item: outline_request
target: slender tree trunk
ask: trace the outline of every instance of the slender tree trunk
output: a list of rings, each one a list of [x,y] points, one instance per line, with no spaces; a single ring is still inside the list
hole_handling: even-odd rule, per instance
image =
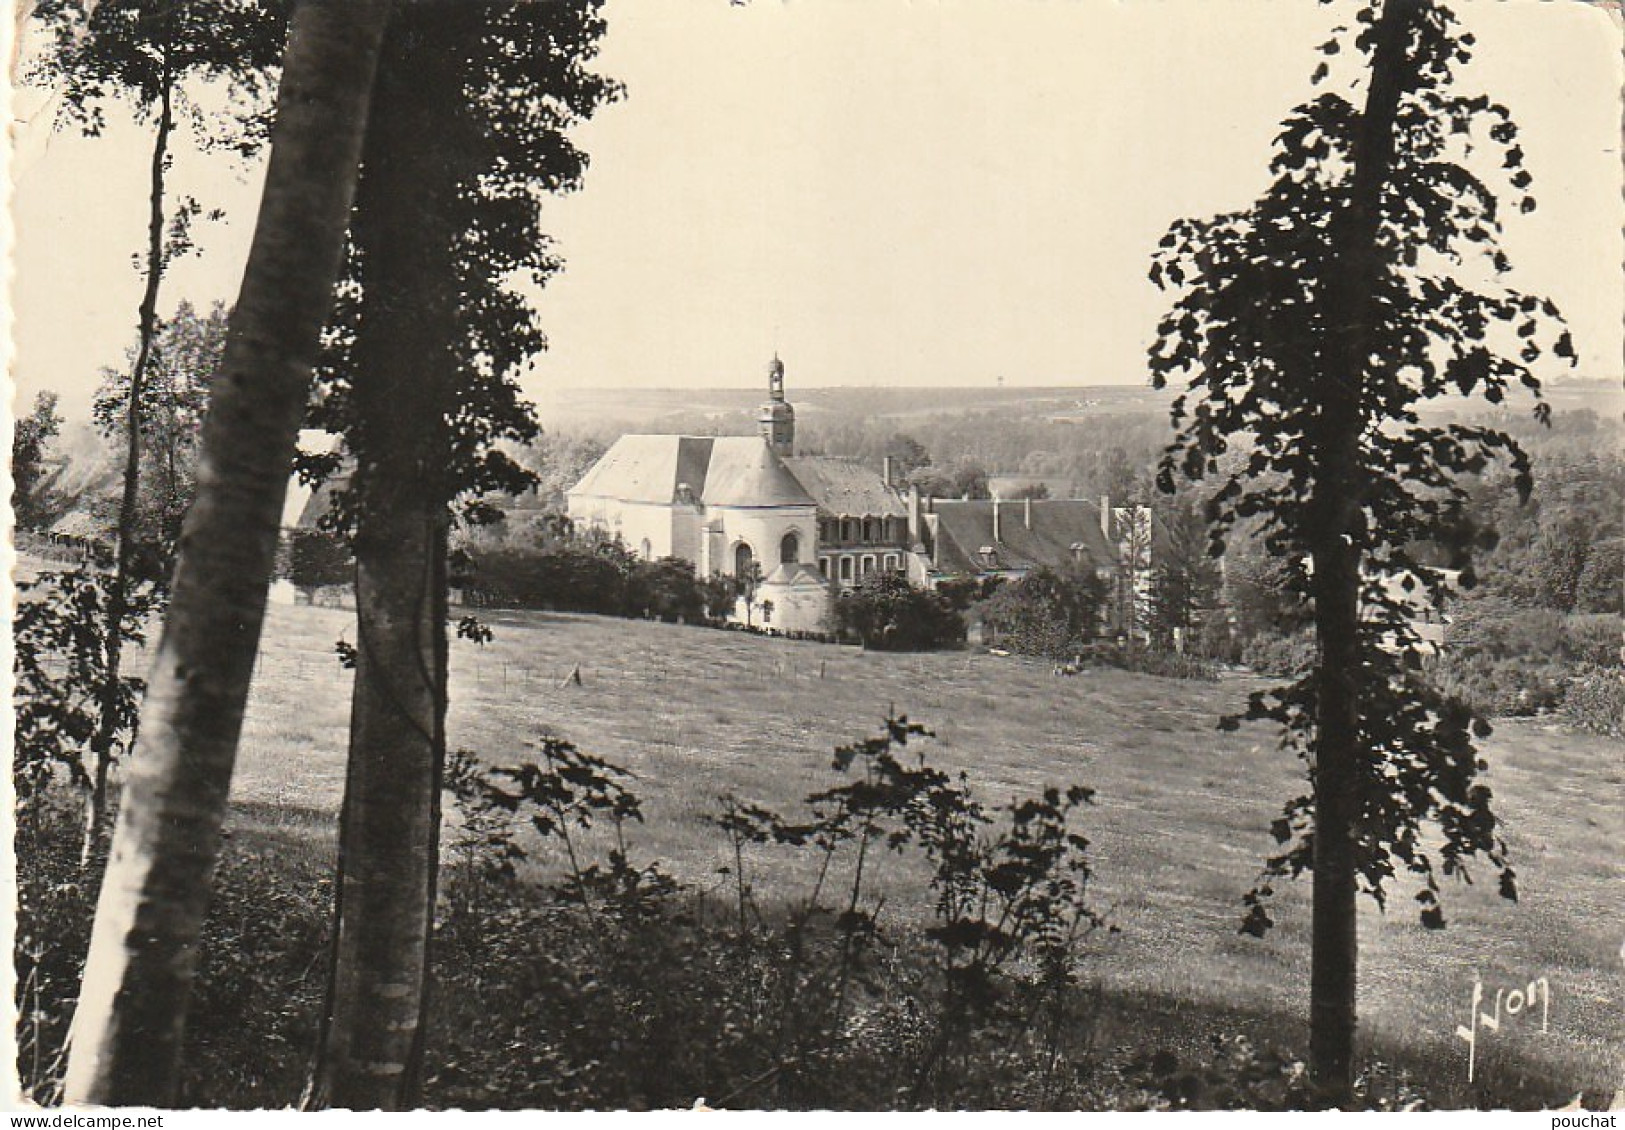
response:
[[[92,780],[80,864],[87,867],[97,848],[106,822],[107,791],[117,730],[123,636],[133,569],[141,465],[142,403],[157,332],[157,303],[165,267],[163,242],[166,183],[173,126],[173,75],[168,66],[166,45],[166,59],[160,88],[158,120],[151,155],[149,181],[149,216],[144,293],[138,309],[138,345],[125,412],[126,445],[121,498],[116,523],[116,558],[106,606],[103,680],[98,725],[91,742]]]
[[[320,337],[338,273],[378,51],[390,6],[387,0],[305,0],[294,10],[285,57],[271,157],[251,251],[203,431],[196,498],[183,528],[169,611],[156,655],[97,912],[71,1043],[64,1096],[70,1103],[167,1106],[175,1102],[185,1019],[236,749],[274,562],[279,520]]]
[[[333,975],[309,1106],[408,1109],[418,1105],[437,872],[446,698],[447,413],[459,323],[452,233],[443,220],[459,184],[454,160],[461,96],[454,17],[402,8],[392,20],[379,70],[352,233],[361,266],[362,302],[352,372],[357,509],[355,539],[358,648],[346,789],[341,818]]]
[[[1360,771],[1367,754],[1359,735],[1361,714],[1359,616],[1361,546],[1365,541],[1363,437],[1368,417],[1361,400],[1364,372],[1370,364],[1377,313],[1376,290],[1384,266],[1378,244],[1381,196],[1392,172],[1396,113],[1403,87],[1406,41],[1422,0],[1387,0],[1377,24],[1368,94],[1354,148],[1349,206],[1338,223],[1339,264],[1333,267],[1328,309],[1342,313],[1345,322],[1335,328],[1320,382],[1321,412],[1316,428],[1315,540],[1312,587],[1319,652],[1317,674],[1318,713],[1315,744],[1310,1072],[1323,1100],[1343,1106],[1352,1099],[1355,1059],[1357,963],[1356,836],[1361,815]]]

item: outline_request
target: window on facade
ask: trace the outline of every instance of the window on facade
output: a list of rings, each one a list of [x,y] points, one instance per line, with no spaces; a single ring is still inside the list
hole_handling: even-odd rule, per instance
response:
[[[735,575],[741,577],[748,576],[752,569],[754,555],[748,543],[741,542],[736,545],[734,557]]]
[[[818,560],[818,565],[821,576],[828,580],[829,574],[829,559],[821,556]]]
[[[860,576],[866,577],[875,571],[875,557],[872,555],[864,555],[860,564]]]
[[[641,544],[641,555],[646,560],[652,559],[652,545],[650,539],[644,538]]]
[[[887,554],[884,559],[884,568],[888,571],[896,571],[898,568],[898,557],[894,554]]]
[[[799,536],[794,530],[785,534],[781,541],[780,552],[780,559],[782,564],[794,564],[798,562],[799,548]]]
[[[848,582],[853,581],[853,559],[848,556],[840,559],[840,580]]]
[[[874,541],[873,521],[867,517],[862,520],[862,537],[865,542]]]

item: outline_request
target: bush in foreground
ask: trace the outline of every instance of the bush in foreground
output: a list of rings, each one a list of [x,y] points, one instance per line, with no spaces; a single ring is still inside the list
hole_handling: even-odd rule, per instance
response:
[[[722,885],[703,891],[679,885],[655,863],[635,863],[631,838],[643,812],[623,770],[545,735],[525,762],[492,770],[462,755],[447,770],[458,810],[436,925],[426,1101],[435,1108],[666,1108],[708,1104],[741,1108],[1288,1109],[1305,1103],[1297,1060],[1222,1031],[1228,1018],[1178,1016],[1177,1031],[1151,1026],[1135,1001],[1113,1006],[1083,979],[1086,941],[1103,923],[1088,904],[1088,841],[1071,824],[1089,801],[1088,789],[1049,789],[999,809],[983,808],[964,780],[934,769],[919,751],[921,728],[893,719],[882,734],[835,751],[829,783],[791,813],[724,796],[708,819],[719,835]],[[253,812],[226,844],[189,1033],[183,1103],[235,1108],[297,1104],[326,986],[329,863],[270,809]],[[37,1101],[52,1102],[96,891],[75,868],[76,822],[44,818],[21,857],[19,942],[23,1080]],[[784,851],[819,861],[813,881],[763,900],[756,886],[764,858]],[[926,878],[930,899],[910,909],[891,904],[904,869]],[[1381,1109],[1413,1091],[1365,1095]]]

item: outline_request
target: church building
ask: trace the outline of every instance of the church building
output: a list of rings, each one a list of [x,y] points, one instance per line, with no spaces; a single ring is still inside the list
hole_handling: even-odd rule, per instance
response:
[[[904,570],[909,544],[907,510],[898,494],[874,471],[850,459],[795,455],[795,413],[784,393],[784,366],[776,356],[769,367],[769,397],[759,411],[757,436],[623,435],[566,495],[568,516],[579,525],[608,533],[645,558],[678,557],[692,562],[699,573],[756,579],[735,615],[741,622],[788,632],[825,632],[831,589],[850,587],[875,572]]]
[[[853,459],[795,454],[795,411],[784,395],[784,365],[776,356],[769,366],[769,395],[758,414],[757,436],[624,435],[566,495],[568,516],[579,526],[606,533],[645,558],[678,557],[693,563],[698,573],[748,579],[734,618],[740,622],[785,632],[827,632],[830,596],[879,573],[898,572],[923,588],[961,577],[1018,579],[1036,568],[1093,570],[1124,593],[1122,623],[1127,625],[1150,577],[1151,515],[1145,507],[1113,507],[1108,500],[935,500],[892,483],[889,458],[881,475]]]

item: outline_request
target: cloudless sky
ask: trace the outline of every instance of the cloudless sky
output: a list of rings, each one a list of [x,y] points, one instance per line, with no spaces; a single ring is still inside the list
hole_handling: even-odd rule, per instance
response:
[[[1290,107],[1309,96],[1316,47],[1349,10],[1296,0],[870,0],[611,0],[600,69],[626,83],[627,93],[577,134],[592,160],[581,192],[546,203],[546,222],[568,264],[536,300],[553,343],[525,382],[535,396],[550,388],[757,385],[774,350],[786,359],[790,385],[1138,383],[1146,380],[1144,353],[1166,300],[1145,280],[1149,253],[1172,219],[1244,207],[1265,184],[1270,142]],[[1460,85],[1506,101],[1518,122],[1541,207],[1529,217],[1509,213],[1505,243],[1521,289],[1552,295],[1570,318],[1586,375],[1618,377],[1625,351],[1620,186],[1620,35],[1609,15],[1585,5],[1479,2],[1457,6],[1480,42]],[[49,107],[25,92],[17,104],[14,309],[19,395],[53,386],[72,414],[84,414],[99,366],[117,362],[131,341],[140,281],[129,262],[144,234],[146,134],[121,122],[94,141],[48,131]],[[183,154],[175,166],[178,185],[231,215],[202,234],[206,254],[175,269],[163,305],[232,297],[242,267],[258,189],[258,169],[236,172],[227,157]]]

